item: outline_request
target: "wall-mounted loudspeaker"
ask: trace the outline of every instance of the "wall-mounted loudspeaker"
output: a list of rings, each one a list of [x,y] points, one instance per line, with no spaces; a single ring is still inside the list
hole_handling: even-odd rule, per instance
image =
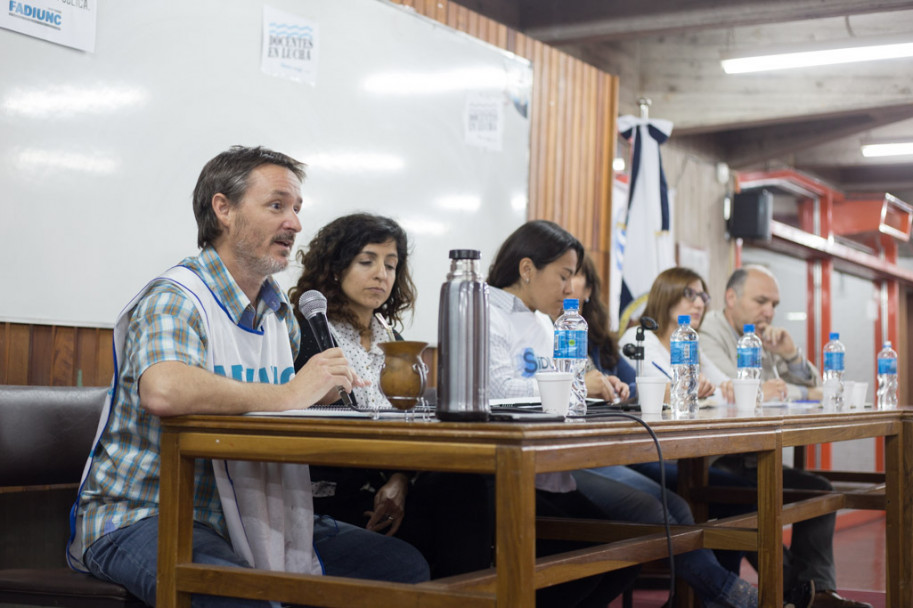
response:
[[[767,190],[752,190],[735,194],[731,204],[730,216],[727,222],[727,230],[732,238],[771,240],[771,223],[773,207],[773,194]]]

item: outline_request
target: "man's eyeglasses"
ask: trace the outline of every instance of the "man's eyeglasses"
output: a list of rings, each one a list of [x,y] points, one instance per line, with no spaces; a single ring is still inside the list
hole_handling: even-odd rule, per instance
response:
[[[710,299],[710,295],[703,291],[697,291],[690,287],[685,287],[683,291],[683,296],[690,301],[694,302],[696,298],[700,298],[704,304],[708,303]]]

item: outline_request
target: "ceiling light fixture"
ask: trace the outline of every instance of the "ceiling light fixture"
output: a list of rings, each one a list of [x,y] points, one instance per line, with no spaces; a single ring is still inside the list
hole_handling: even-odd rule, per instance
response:
[[[913,155],[913,140],[898,142],[865,144],[861,146],[862,155],[869,158],[874,157],[899,156],[906,155]]]
[[[734,74],[839,64],[856,62],[913,57],[913,42],[909,41],[878,39],[854,39],[849,47],[846,42],[827,44],[806,45],[759,52],[752,55],[731,56],[720,61],[726,74]]]

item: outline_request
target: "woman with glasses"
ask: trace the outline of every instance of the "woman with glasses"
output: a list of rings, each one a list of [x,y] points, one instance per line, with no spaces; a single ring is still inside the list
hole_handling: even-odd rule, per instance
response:
[[[693,270],[682,267],[674,267],[661,272],[653,282],[643,316],[654,318],[659,328],[654,332],[645,332],[643,375],[648,376],[671,376],[670,353],[671,336],[677,327],[677,316],[686,314],[691,316],[691,325],[698,331],[710,298],[704,280]],[[731,380],[706,357],[700,356],[701,373],[699,385],[699,398],[713,396],[720,405],[724,404],[723,393],[731,396]],[[709,486],[726,487],[753,487],[752,481],[716,467],[709,467]],[[753,505],[709,503],[709,513],[712,518],[726,517],[752,511]],[[716,561],[733,574],[739,573],[743,554],[739,551],[716,551]],[[796,583],[787,590],[787,597],[803,599],[801,605],[810,605],[814,587],[809,588],[808,583]],[[630,468],[660,484],[662,479],[659,462],[630,465]],[[678,471],[676,463],[666,461],[664,469],[666,488],[677,488]],[[623,334],[622,343],[634,342],[636,327],[631,327]],[[788,601],[784,605],[800,605],[799,601]]]
[[[698,330],[710,298],[704,280],[693,270],[682,267],[674,267],[661,272],[653,282],[643,316],[653,318],[659,327],[655,332],[644,332],[643,376],[664,376],[671,378],[670,352],[671,336],[678,326],[677,321],[679,315],[690,315],[692,328]],[[698,388],[698,398],[705,398],[714,395],[722,402],[722,394],[717,387],[729,380],[708,358],[701,356],[700,366],[701,372]],[[636,327],[630,327],[622,336],[620,343],[634,343]]]

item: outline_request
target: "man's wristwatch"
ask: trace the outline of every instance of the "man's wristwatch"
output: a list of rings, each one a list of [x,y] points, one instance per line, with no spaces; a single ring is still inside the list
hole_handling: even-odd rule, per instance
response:
[[[797,348],[796,352],[793,357],[787,359],[785,357],[784,360],[788,365],[791,365],[801,358],[802,354],[801,348]]]

